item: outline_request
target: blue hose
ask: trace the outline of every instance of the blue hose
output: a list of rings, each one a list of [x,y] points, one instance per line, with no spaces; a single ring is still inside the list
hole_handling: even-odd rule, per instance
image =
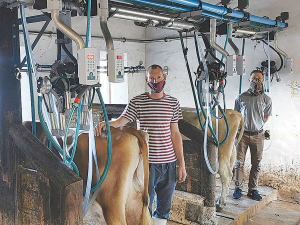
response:
[[[87,11],[87,22],[86,37],[86,42],[85,47],[88,48],[89,46],[90,37],[91,27],[90,21],[91,19],[91,0],[88,0]]]
[[[45,122],[42,111],[42,106],[41,108],[43,98],[41,97],[43,96],[38,96],[38,112],[41,125],[42,125],[43,129],[47,136],[50,141],[53,145],[58,151],[61,154],[63,154],[63,150],[61,148],[53,138],[48,128],[46,123]],[[75,163],[73,162],[72,161],[71,165],[76,174],[79,175],[79,171]],[[69,158],[67,155],[67,159],[69,160]]]
[[[27,36],[28,32],[25,14],[24,7],[24,5],[20,5],[20,11],[22,24],[24,39],[25,48],[26,52],[26,57],[28,66],[28,70],[30,89],[31,105],[32,123],[32,132],[36,137],[36,128],[35,109],[34,97],[33,88],[32,69],[33,68],[31,67],[36,65],[31,65],[31,57],[29,49]]]
[[[79,132],[80,121],[81,111],[82,102],[81,100],[78,106],[77,113],[77,121],[75,134],[75,138],[73,148],[72,154],[70,159],[67,163],[66,165],[69,166],[73,161],[76,151],[78,138]]]
[[[100,179],[94,187],[92,188],[91,193],[95,192],[101,185],[104,181],[107,175],[110,165],[111,162],[112,150],[111,135],[109,123],[107,113],[106,111],[104,102],[99,88],[96,89],[100,101],[104,117],[106,127],[107,137],[107,159],[105,168],[103,173]]]
[[[194,100],[196,109],[197,115],[200,125],[202,129],[203,131],[204,129],[202,122],[200,113],[198,105],[197,100],[196,92],[195,91],[193,82],[189,65],[187,55],[187,53],[184,46],[183,37],[181,32],[179,32],[181,43],[182,49],[184,56],[185,61],[187,69],[190,82],[192,90]],[[197,51],[197,48],[196,49]]]

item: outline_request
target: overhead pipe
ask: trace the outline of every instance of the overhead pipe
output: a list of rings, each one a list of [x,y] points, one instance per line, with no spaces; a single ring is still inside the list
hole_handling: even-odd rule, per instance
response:
[[[229,12],[228,9],[222,6],[218,6],[196,0],[166,0],[167,2],[172,3],[176,3],[185,6],[185,7],[179,7],[161,3],[153,2],[146,0],[132,0],[128,3],[130,3],[133,1],[138,3],[142,3],[150,6],[154,6],[163,8],[168,9],[180,11],[186,11],[188,12],[192,10],[190,8],[195,8],[200,9],[204,11],[214,13],[218,15],[229,17],[232,17],[238,19],[243,19],[246,15],[242,12],[232,10],[232,12]],[[250,15],[249,19],[250,21],[268,25],[275,26],[282,28],[283,28],[287,27],[285,23],[281,23],[276,21],[264,18],[251,15]],[[126,2],[128,1],[126,0],[122,0]],[[186,7],[190,7],[188,8],[184,8]]]
[[[100,15],[100,26],[106,43],[107,51],[107,52],[115,50],[114,49],[113,40],[111,36],[110,32],[107,25],[108,11],[109,7],[108,6],[108,0],[98,0],[97,3],[98,7],[100,4],[100,8],[98,8],[98,15]]]
[[[229,54],[226,50],[219,46],[216,42],[216,19],[210,19],[210,40],[212,47],[220,53],[225,57],[228,57],[229,55]]]
[[[56,25],[59,30],[74,41],[77,45],[79,49],[83,49],[85,46],[85,44],[81,36],[78,34],[72,29],[62,22],[59,17],[59,10],[55,9],[53,9],[52,8],[51,13],[52,18]]]
[[[238,48],[234,43],[232,39],[232,32],[233,26],[232,22],[230,22],[227,24],[228,28],[229,29],[227,29],[229,33],[228,38],[228,42],[232,48],[235,52],[236,55],[239,56],[240,56],[240,52]]]
[[[166,4],[155,2],[154,2],[147,0],[130,0],[130,2],[128,1],[130,3],[134,2],[143,4],[151,6],[160,7],[166,9],[178,11],[182,11],[189,12],[191,11],[191,9],[182,7],[174,6]],[[125,0],[121,1],[124,2],[128,2]]]
[[[111,7],[110,10],[112,12],[128,14],[133,16],[137,16],[137,17],[141,18],[141,17],[154,20],[166,21],[166,22],[170,21],[175,18],[159,15],[153,13],[153,14],[140,11],[129,9],[122,8],[118,7]]]
[[[201,15],[214,18],[217,19],[227,21],[229,21],[229,19],[227,18],[225,18],[221,16],[211,13],[205,12],[203,11],[201,14]],[[239,21],[240,20],[230,19],[230,21],[234,22],[238,23]]]
[[[174,22],[175,18],[153,14],[140,12],[133,10],[126,9],[122,8],[111,7],[109,11],[115,12],[112,17],[115,18],[125,19],[132,20],[140,22],[146,22],[150,19],[153,23],[148,25],[151,26],[155,26],[160,23],[159,22],[158,20],[166,22],[169,22],[165,25],[159,26],[160,27],[169,29],[169,28],[177,30],[192,29],[194,28],[194,25],[190,23],[184,22],[175,21]]]
[[[288,57],[287,52],[286,54],[283,50],[279,49],[278,44],[278,34],[276,31],[274,39],[275,41],[274,47],[276,50],[277,51],[283,56],[284,56],[286,60]]]

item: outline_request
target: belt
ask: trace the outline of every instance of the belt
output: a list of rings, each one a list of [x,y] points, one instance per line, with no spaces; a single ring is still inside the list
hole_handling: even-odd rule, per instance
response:
[[[256,135],[262,132],[263,132],[263,130],[257,131],[246,131],[245,129],[244,134],[246,134],[252,136],[252,135]]]

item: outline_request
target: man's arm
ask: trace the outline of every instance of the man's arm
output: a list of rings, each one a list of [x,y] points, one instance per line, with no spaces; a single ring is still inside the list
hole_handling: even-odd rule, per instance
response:
[[[174,150],[178,159],[179,165],[178,172],[179,178],[178,183],[181,183],[185,181],[186,177],[185,163],[183,153],[183,148],[181,135],[179,131],[178,124],[179,123],[171,123],[171,138],[174,148]]]
[[[124,117],[121,117],[115,121],[113,121],[109,122],[109,126],[111,126],[117,128],[123,126],[129,122],[129,119],[128,119]],[[103,129],[105,131],[106,129],[105,122],[103,122],[99,124],[98,123],[97,128],[96,126],[94,133],[95,131],[95,136],[100,136]]]

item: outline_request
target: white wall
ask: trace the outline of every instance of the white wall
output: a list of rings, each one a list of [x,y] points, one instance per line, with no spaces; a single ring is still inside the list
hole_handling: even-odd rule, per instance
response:
[[[272,20],[283,11],[290,11],[289,27],[279,34],[279,47],[286,52],[294,59],[294,74],[287,74],[284,70],[280,71],[281,82],[273,81],[271,85],[272,90],[273,110],[273,142],[271,148],[263,154],[261,182],[276,187],[288,186],[292,188],[300,190],[300,178],[298,175],[300,171],[300,131],[299,127],[300,121],[299,116],[300,102],[300,98],[293,98],[291,85],[293,81],[300,81],[299,77],[300,73],[300,46],[299,44],[300,26],[298,22],[300,18],[299,10],[300,2],[296,0],[285,1],[284,5],[281,0],[264,1],[252,0],[248,11],[257,16],[269,16]],[[166,43],[154,43],[146,44],[146,60],[147,66],[156,63],[169,66],[169,75],[167,79],[166,92],[179,99],[181,106],[188,107],[195,107],[193,100],[191,89],[181,47],[180,41],[174,41]],[[250,72],[258,66],[263,61],[267,59],[262,47],[262,43],[257,43],[248,39],[246,42],[245,54],[247,58],[247,75],[243,77],[242,91],[246,91],[248,87],[248,81]],[[225,91],[227,108],[232,108],[234,101],[239,91],[239,77],[228,77]],[[146,33],[146,39],[179,36],[175,31],[159,30],[152,28],[147,28]],[[195,52],[193,39],[188,39],[185,43],[189,49],[188,55],[192,72],[196,71],[197,67],[197,60]],[[280,64],[279,57],[271,51],[271,60],[275,61],[278,67]],[[240,49],[242,45],[242,40],[234,38],[234,41]],[[225,41],[225,37],[218,38],[219,45],[223,46]],[[249,169],[250,163],[250,157],[248,156],[245,168]],[[271,119],[264,128],[271,129],[272,121]],[[228,51],[233,55],[233,50],[227,46]],[[265,141],[265,146],[269,147],[269,141]]]

